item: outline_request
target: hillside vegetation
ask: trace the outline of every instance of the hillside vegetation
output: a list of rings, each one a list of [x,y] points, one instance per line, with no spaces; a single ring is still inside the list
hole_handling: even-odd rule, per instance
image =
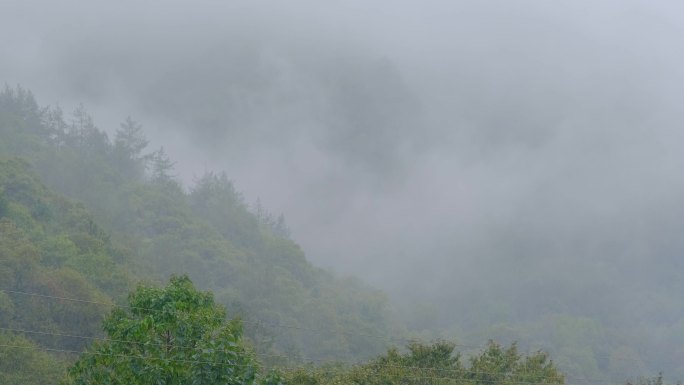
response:
[[[383,293],[351,278],[340,278],[309,263],[300,247],[291,239],[284,217],[271,214],[260,203],[251,208],[225,174],[208,172],[186,187],[174,177],[174,162],[162,149],[150,150],[142,126],[129,117],[111,131],[101,130],[82,106],[67,118],[59,108],[40,107],[28,90],[6,87],[0,94],[0,346],[0,383],[41,384],[57,379],[93,339],[102,337],[101,322],[113,305],[126,304],[126,295],[140,282],[157,286],[173,275],[186,275],[202,290],[209,290],[230,318],[241,318],[246,342],[265,366],[355,362],[378,356],[410,334],[426,340],[440,338],[453,339],[474,346],[492,338],[507,342],[518,341],[527,351],[547,350],[557,359],[558,367],[570,376],[613,383],[666,369],[666,374],[678,378],[684,369],[677,357],[681,352],[680,281],[678,270],[655,265],[630,284],[641,289],[630,314],[614,309],[621,297],[598,283],[617,267],[600,261],[591,262],[592,274],[581,274],[578,267],[543,273],[543,266],[515,262],[512,266],[500,262],[495,266],[515,278],[492,280],[482,270],[476,289],[442,290],[436,298],[451,305],[439,307],[407,295],[402,298],[403,316],[394,316]],[[357,371],[333,371],[328,366],[283,374],[288,382],[310,384],[350,381]],[[557,275],[569,276],[553,289],[544,287],[538,277],[551,279]],[[389,350],[392,360],[410,360],[403,352]],[[540,307],[534,302],[542,290],[549,302]],[[407,373],[384,373],[396,382]],[[377,373],[371,360],[362,370]],[[470,346],[466,352],[475,356],[481,349]],[[407,292],[419,290],[407,283]],[[478,262],[489,267],[485,256]],[[659,284],[646,287],[647,281]]]
[[[121,303],[134,281],[164,282],[172,274],[187,274],[202,289],[213,291],[218,302],[225,305],[230,315],[243,318],[247,339],[272,362],[299,362],[308,358],[347,360],[365,358],[384,351],[389,336],[396,332],[384,295],[353,279],[342,279],[310,264],[297,244],[290,240],[284,218],[271,215],[262,207],[250,208],[225,174],[207,173],[186,190],[173,176],[173,162],[162,150],[150,151],[140,125],[129,118],[118,129],[112,140],[93,123],[93,119],[81,107],[67,120],[59,109],[39,107],[30,91],[7,88],[0,94],[0,277],[0,326],[6,329],[38,330],[56,334],[99,335],[101,318],[109,310],[108,303]],[[5,330],[0,339],[52,348],[79,350],[90,342],[83,339],[24,333],[10,333]],[[21,294],[33,293],[92,301],[88,304]],[[55,353],[48,372],[74,356]],[[34,352],[33,360],[48,362],[44,353]],[[380,338],[366,338],[366,333]]]

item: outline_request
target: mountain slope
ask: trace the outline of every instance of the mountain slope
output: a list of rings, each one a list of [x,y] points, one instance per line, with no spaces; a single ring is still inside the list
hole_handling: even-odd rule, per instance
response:
[[[53,228],[68,232],[75,222],[52,207],[57,202],[70,202],[50,190],[80,202],[83,206],[68,203],[88,219],[81,232],[71,237],[36,233],[35,243],[48,244],[57,249],[53,254],[39,248],[30,271],[75,269],[89,287],[89,296],[103,295],[102,301],[123,296],[130,282],[142,279],[162,282],[170,275],[187,273],[200,288],[213,290],[218,301],[227,306],[229,315],[244,317],[247,334],[260,352],[286,356],[286,361],[309,357],[346,360],[367,357],[382,351],[387,343],[384,339],[395,329],[384,295],[353,279],[341,279],[310,264],[299,247],[287,237],[287,228],[282,218],[277,219],[260,207],[253,213],[225,175],[208,173],[187,191],[173,177],[173,163],[162,150],[146,152],[146,141],[139,125],[128,118],[111,141],[83,109],[79,108],[68,123],[59,109],[40,108],[28,90],[6,88],[0,95],[0,157],[22,157],[6,161],[0,167],[14,178],[29,180],[33,190],[20,191],[6,178],[2,185],[13,216],[4,226],[33,234],[31,228]],[[381,336],[377,339],[346,333],[350,331]],[[65,259],[60,253],[71,253],[72,249],[82,251]],[[23,230],[22,221],[31,223],[30,228]],[[35,175],[48,187],[41,186]],[[43,211],[54,213],[44,217]],[[78,297],[77,293],[64,293]]]

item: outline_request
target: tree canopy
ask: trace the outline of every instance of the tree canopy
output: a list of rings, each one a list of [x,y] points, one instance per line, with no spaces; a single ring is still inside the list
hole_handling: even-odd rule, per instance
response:
[[[89,384],[154,385],[158,384],[171,385],[180,384],[209,385],[247,385],[255,383],[258,367],[253,355],[242,342],[242,330],[239,320],[227,322],[225,310],[215,303],[211,293],[198,291],[187,276],[171,278],[170,283],[164,288],[140,285],[128,297],[128,306],[114,309],[103,322],[106,338],[90,347],[69,371],[65,384],[82,385]]]
[[[469,365],[464,364],[460,353],[455,352],[455,344],[445,341],[438,341],[431,344],[415,342],[409,344],[404,352],[396,348],[390,348],[387,353],[358,366],[345,370],[330,366],[308,369],[300,369],[284,373],[285,383],[292,385],[326,385],[330,384],[349,385],[442,385],[450,384],[494,385],[538,384],[559,385],[564,384],[564,377],[549,356],[541,351],[526,355],[519,353],[516,343],[505,347],[490,341],[484,349],[468,359]]]

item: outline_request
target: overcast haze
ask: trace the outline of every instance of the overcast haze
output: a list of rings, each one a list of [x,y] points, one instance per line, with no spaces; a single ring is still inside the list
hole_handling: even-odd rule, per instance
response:
[[[343,2],[297,1],[167,2],[4,2],[0,15],[0,73],[5,82],[29,87],[43,104],[59,103],[67,109],[82,101],[102,128],[112,130],[129,114],[144,125],[155,147],[163,145],[177,162],[178,175],[187,183],[207,170],[225,170],[251,204],[258,198],[274,213],[284,213],[295,238],[315,264],[361,277],[397,297],[458,308],[467,296],[486,290],[505,303],[516,284],[542,289],[530,301],[538,305],[557,301],[542,294],[549,286],[562,293],[569,281],[588,280],[587,291],[605,299],[615,317],[631,313],[640,285],[677,279],[648,273],[681,260],[683,252],[684,188],[683,167],[684,6],[678,1],[615,1],[347,1]],[[578,302],[587,292],[568,291]],[[433,321],[447,328],[449,320]],[[575,310],[572,300],[562,306]]]

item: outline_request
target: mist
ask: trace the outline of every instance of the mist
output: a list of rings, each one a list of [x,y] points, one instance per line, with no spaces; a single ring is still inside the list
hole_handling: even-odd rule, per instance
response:
[[[492,305],[490,324],[529,322],[553,309],[588,318],[604,314],[605,325],[628,319],[631,326],[647,323],[665,328],[684,320],[682,306],[641,297],[644,288],[670,296],[681,278],[684,216],[682,93],[684,88],[683,5],[673,1],[607,1],[349,2],[202,1],[191,6],[182,2],[26,2],[5,3],[0,21],[0,73],[7,84],[20,84],[32,90],[42,102],[70,107],[82,102],[93,113],[100,128],[114,130],[128,114],[143,124],[153,146],[164,146],[176,163],[177,176],[188,186],[207,170],[225,170],[250,203],[258,199],[274,213],[283,213],[295,239],[315,264],[364,279],[387,292],[400,307],[418,303],[433,309],[429,319],[408,321],[417,329],[461,338],[483,320],[469,318],[476,297]],[[659,341],[656,329],[643,340]]]

